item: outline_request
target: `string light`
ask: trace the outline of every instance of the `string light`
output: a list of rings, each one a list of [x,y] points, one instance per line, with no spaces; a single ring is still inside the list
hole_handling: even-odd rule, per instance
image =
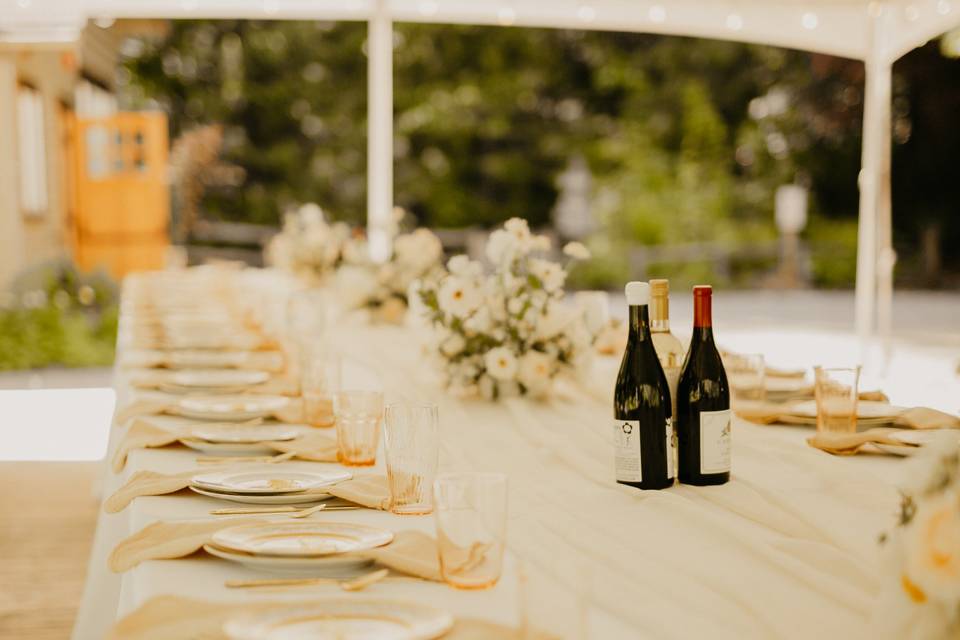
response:
[[[31,0],[17,0],[17,6],[23,9],[29,8],[31,4]]]
[[[279,11],[278,0],[264,0],[263,5],[263,10],[265,14],[271,15],[275,14]]]
[[[908,21],[914,22],[920,17],[920,13],[916,6],[912,5],[905,6],[904,13]]]
[[[654,5],[650,7],[648,12],[648,16],[651,21],[655,23],[663,23],[666,19],[666,9],[661,5]]]
[[[596,15],[596,10],[592,6],[588,5],[581,5],[578,9],[577,13],[578,17],[581,21],[587,22],[591,22],[595,19]]]
[[[735,31],[739,31],[743,26],[743,20],[741,16],[737,14],[729,14],[726,19],[726,25],[728,29]]]
[[[940,0],[937,4],[937,11],[942,15],[946,15],[950,13],[952,9],[951,3],[947,0]]]
[[[509,26],[514,24],[516,19],[516,13],[514,9],[510,7],[501,7],[498,11],[497,15],[499,24],[503,26]]]
[[[807,12],[802,15],[801,22],[802,25],[805,29],[812,30],[817,28],[819,21],[817,14],[811,12]]]

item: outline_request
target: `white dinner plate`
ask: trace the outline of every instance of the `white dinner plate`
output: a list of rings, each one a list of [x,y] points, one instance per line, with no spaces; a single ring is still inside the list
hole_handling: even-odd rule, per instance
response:
[[[349,472],[339,470],[305,471],[283,469],[276,465],[263,465],[241,470],[233,470],[198,474],[191,479],[191,485],[208,491],[251,494],[288,494],[321,489],[350,478]]]
[[[247,612],[228,618],[222,630],[232,640],[433,640],[446,634],[454,625],[452,614],[418,603],[352,597],[354,598],[323,598],[306,605],[290,605],[257,612]]]
[[[205,425],[197,425],[189,430],[190,436],[212,443],[237,444],[250,444],[254,443],[288,441],[299,437],[303,432],[295,426],[280,424],[246,424],[213,423]]]
[[[260,505],[291,505],[300,504],[304,505],[332,499],[332,495],[323,491],[316,491],[288,494],[240,494],[224,492],[210,491],[193,486],[187,487],[198,494],[213,498],[236,503]]]
[[[176,412],[183,417],[200,420],[229,421],[242,421],[266,417],[289,405],[290,399],[284,396],[254,395],[243,395],[186,396],[176,401]]]
[[[222,456],[239,455],[266,455],[277,454],[278,452],[266,444],[260,443],[220,443],[210,442],[199,439],[194,439],[183,437],[180,442],[190,448],[206,454]]]
[[[894,455],[907,456],[911,456],[919,452],[922,447],[940,436],[941,433],[951,433],[956,439],[960,447],[960,432],[953,429],[932,429],[930,430],[905,430],[896,432],[890,435],[891,438],[906,443],[902,445],[894,445],[874,443],[875,446],[883,451]]]
[[[373,563],[371,559],[349,556],[338,555],[315,557],[296,557],[256,556],[220,548],[212,544],[205,544],[203,549],[212,555],[241,564],[252,569],[297,576],[312,577],[319,575],[334,575],[338,577],[345,577],[348,573],[367,566]]]
[[[211,539],[212,543],[221,549],[258,556],[309,557],[328,556],[370,549],[386,545],[393,540],[395,534],[385,529],[352,523],[300,520],[239,525],[217,531]]]
[[[235,368],[241,366],[249,356],[246,351],[195,350],[186,349],[166,352],[165,361],[169,367],[179,369],[204,368]]]

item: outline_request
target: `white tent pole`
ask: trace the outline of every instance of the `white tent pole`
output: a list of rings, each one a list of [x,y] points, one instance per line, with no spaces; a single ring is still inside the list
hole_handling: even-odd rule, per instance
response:
[[[393,166],[393,27],[386,0],[377,0],[373,14],[369,22],[367,44],[368,68],[368,89],[367,228],[371,259],[381,263],[389,258],[392,250]]]
[[[875,327],[877,295],[877,272],[879,207],[885,191],[889,196],[889,189],[883,187],[884,180],[889,181],[889,134],[884,133],[890,125],[891,77],[889,64],[883,50],[883,14],[889,12],[889,7],[881,5],[881,9],[871,22],[870,50],[865,62],[865,81],[861,171],[859,175],[859,185],[860,191],[855,310],[856,329],[864,352]]]

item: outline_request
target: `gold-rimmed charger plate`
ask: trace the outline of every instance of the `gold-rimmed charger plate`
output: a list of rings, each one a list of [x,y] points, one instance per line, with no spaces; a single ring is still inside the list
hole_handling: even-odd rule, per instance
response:
[[[336,469],[328,469],[313,471],[305,471],[281,468],[277,465],[269,464],[237,470],[219,471],[198,474],[192,477],[190,485],[207,491],[243,494],[270,494],[274,495],[300,493],[312,490],[319,490],[350,478],[351,473]]]

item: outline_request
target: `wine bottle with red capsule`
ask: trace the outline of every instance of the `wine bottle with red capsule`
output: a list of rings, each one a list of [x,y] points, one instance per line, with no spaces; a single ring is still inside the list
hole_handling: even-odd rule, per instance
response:
[[[694,322],[693,333],[677,387],[676,418],[680,482],[693,485],[717,485],[729,482],[731,465],[731,420],[729,386],[721,358],[714,341],[712,326],[712,288],[708,286],[697,286],[693,288],[694,306]]]

